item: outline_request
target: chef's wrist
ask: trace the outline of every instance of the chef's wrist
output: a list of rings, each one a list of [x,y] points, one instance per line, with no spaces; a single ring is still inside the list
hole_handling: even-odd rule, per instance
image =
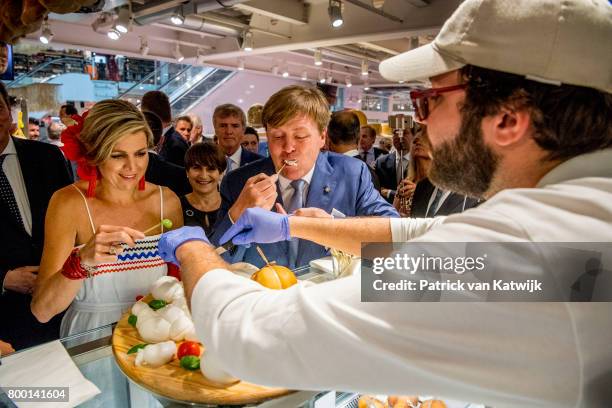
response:
[[[177,260],[181,263],[187,258],[195,253],[201,252],[207,248],[212,248],[211,246],[200,240],[189,240],[178,247],[175,251],[175,256]]]

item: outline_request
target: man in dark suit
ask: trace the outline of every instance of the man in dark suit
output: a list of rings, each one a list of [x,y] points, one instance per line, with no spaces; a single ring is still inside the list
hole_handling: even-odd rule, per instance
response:
[[[231,104],[224,104],[216,107],[213,114],[213,124],[218,145],[224,153],[227,159],[227,165],[226,174],[246,164],[262,158],[263,157],[246,149],[242,148],[241,144],[243,139],[246,125],[246,117],[242,109],[235,105]]]
[[[376,141],[377,134],[376,130],[371,126],[364,126],[360,128],[359,149],[359,158],[365,162],[371,167],[374,167],[375,161],[382,155],[387,153],[378,147],[374,147],[375,139]]]
[[[343,154],[357,159],[361,159],[358,153],[357,147],[360,137],[359,133],[360,125],[357,115],[349,111],[341,111],[333,113],[327,129],[328,135],[329,151],[340,154]],[[380,184],[377,176],[372,167],[368,166],[369,171],[372,179],[373,184],[376,190],[380,191]]]
[[[0,325],[0,339],[11,343],[16,350],[59,338],[60,314],[46,324],[39,324],[30,311],[31,294],[34,286],[42,254],[44,235],[44,220],[49,200],[55,191],[71,183],[71,179],[63,155],[57,147],[49,144],[10,137],[9,132],[12,122],[7,91],[0,82],[0,225],[0,280],[2,284],[2,294],[0,298],[0,308],[2,315],[2,321]]]
[[[417,183],[413,196],[411,211],[411,217],[421,218],[426,217],[432,217],[440,215],[448,215],[460,213],[479,204],[479,200],[471,197],[448,191],[441,190],[433,185],[427,177]]]
[[[160,91],[149,91],[143,95],[141,103],[141,110],[155,113],[162,121],[162,125],[165,131],[161,140],[161,146],[159,146],[159,155],[165,160],[178,166],[184,167],[184,157],[189,145],[172,126],[172,116],[170,103],[166,94]]]
[[[145,175],[145,179],[150,182],[159,185],[165,186],[171,189],[179,197],[189,193],[192,190],[187,178],[185,168],[166,161],[157,154],[153,148],[148,151],[149,161]],[[143,111],[143,114],[152,132],[153,136],[154,145],[158,144],[161,138],[163,130],[163,125],[161,120],[155,113],[148,111]]]
[[[393,203],[395,196],[397,187],[400,181],[405,177],[410,157],[409,153],[414,133],[413,129],[408,128],[403,130],[399,129],[394,130],[393,135],[393,143],[395,150],[388,154],[380,156],[376,161],[374,168],[380,182],[381,188],[381,194],[389,203]],[[401,161],[399,152],[404,152]]]
[[[329,217],[333,209],[347,216],[379,215],[397,217],[398,213],[380,195],[374,188],[369,171],[365,163],[345,155],[319,151],[325,142],[330,113],[325,97],[318,89],[299,86],[289,86],[272,95],[264,107],[262,118],[267,132],[270,157],[253,162],[230,173],[223,180],[221,186],[222,202],[217,223],[211,241],[218,244],[222,235],[247,208],[256,207],[271,209],[276,205],[276,210],[292,213],[302,209],[316,215]],[[259,245],[269,259],[293,268],[305,265],[311,260],[325,256],[327,252],[324,247],[307,241],[296,241]],[[243,261],[262,266],[264,262],[253,247],[239,247],[232,258],[232,262]]]

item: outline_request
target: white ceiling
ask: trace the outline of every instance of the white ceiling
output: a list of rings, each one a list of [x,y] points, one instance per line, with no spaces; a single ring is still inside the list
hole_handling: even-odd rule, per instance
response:
[[[50,15],[49,20],[54,36],[52,45],[140,57],[141,39],[145,39],[150,47],[146,58],[174,62],[173,52],[177,44],[186,58],[183,63],[200,64],[236,68],[242,59],[246,69],[255,72],[272,74],[273,67],[278,65],[278,75],[288,68],[290,77],[299,79],[305,70],[309,79],[317,78],[319,69],[330,73],[338,84],[343,85],[348,76],[353,84],[362,84],[365,78],[360,73],[361,60],[366,56],[370,73],[368,80],[371,86],[397,86],[382,78],[378,72],[378,63],[384,59],[430,41],[462,0],[343,0],[343,12],[344,24],[338,28],[332,28],[328,14],[328,0],[196,0],[188,1],[166,0],[132,0],[132,8],[135,21],[130,31],[116,42],[106,37],[107,25],[94,32],[92,25],[99,14]],[[250,52],[241,50],[241,34],[248,29],[253,33],[254,50]],[[182,26],[172,25],[169,17],[181,3],[186,20]],[[128,0],[107,0],[104,10],[112,12],[118,7],[127,7]],[[314,65],[313,55],[316,48],[322,49],[323,65],[319,67]],[[28,35],[25,41],[38,42],[39,32]],[[374,9],[373,3],[383,3],[382,9]]]

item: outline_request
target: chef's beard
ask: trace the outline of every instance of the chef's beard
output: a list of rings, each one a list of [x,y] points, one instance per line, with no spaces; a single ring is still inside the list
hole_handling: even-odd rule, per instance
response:
[[[481,122],[481,117],[462,109],[462,120],[459,132],[452,140],[447,141],[436,147],[432,146],[432,162],[429,174],[429,178],[432,183],[442,189],[473,197],[483,198],[484,194],[490,189],[493,178],[499,165],[499,156],[484,143],[482,131],[480,126]]]

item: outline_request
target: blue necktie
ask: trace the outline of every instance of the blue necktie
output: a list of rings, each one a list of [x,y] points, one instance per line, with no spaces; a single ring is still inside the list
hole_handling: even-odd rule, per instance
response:
[[[7,177],[2,167],[3,163],[7,156],[5,153],[4,155],[0,155],[0,199],[5,202],[10,213],[17,221],[20,226],[25,229],[23,222],[15,196],[11,186]]]
[[[434,199],[429,208],[427,212],[426,217],[429,216],[435,216],[438,208],[437,208],[439,204],[444,191],[438,188],[436,188],[436,193]]]
[[[292,181],[290,184],[294,190],[293,196],[291,198],[288,208],[288,213],[290,214],[299,209],[303,207],[304,203],[304,188],[306,184],[305,180],[301,179]],[[289,245],[289,258],[290,268],[293,269],[296,267],[299,248],[299,240],[296,238],[290,240]]]
[[[231,172],[229,171],[233,170],[232,165],[233,167],[233,162],[230,158],[229,155],[228,157],[226,157],[227,164],[226,173]]]

